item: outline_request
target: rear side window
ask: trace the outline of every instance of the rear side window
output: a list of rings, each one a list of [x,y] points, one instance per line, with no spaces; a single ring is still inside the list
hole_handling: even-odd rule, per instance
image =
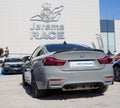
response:
[[[51,45],[46,45],[47,50],[50,52],[63,51],[68,51],[66,50],[71,51],[76,51],[74,50],[78,51],[81,50],[79,51],[84,50],[90,50],[88,51],[94,50],[92,48],[85,46],[73,44],[49,44]]]
[[[36,56],[36,57],[44,54],[44,51],[45,50],[41,49]]]

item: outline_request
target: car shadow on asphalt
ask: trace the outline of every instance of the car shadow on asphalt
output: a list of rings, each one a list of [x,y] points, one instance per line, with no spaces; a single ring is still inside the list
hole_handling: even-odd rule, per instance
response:
[[[82,91],[64,91],[64,92],[60,90],[53,90],[55,91],[51,91],[51,93],[49,93],[46,97],[42,98],[39,99],[46,100],[64,100],[71,99],[84,98],[95,98],[93,97],[104,95],[102,94],[92,93],[94,92],[86,90]]]
[[[69,91],[55,90],[49,90],[48,89],[47,94],[45,97],[39,98],[37,99],[44,100],[65,100],[70,99],[85,98],[92,98],[100,96],[103,96],[105,94],[95,93],[90,90],[86,90],[82,91],[84,90],[76,91]],[[24,86],[23,86],[21,82],[22,87],[23,87],[28,95],[31,96],[31,86],[30,85]]]

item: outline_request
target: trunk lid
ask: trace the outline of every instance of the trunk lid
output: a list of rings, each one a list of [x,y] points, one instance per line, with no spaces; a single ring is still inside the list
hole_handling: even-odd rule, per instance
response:
[[[54,57],[57,59],[63,60],[67,60],[66,61],[65,65],[58,67],[62,70],[69,70],[73,71],[74,70],[78,71],[81,70],[100,69],[104,68],[105,64],[100,64],[98,61],[98,59],[104,58],[106,56],[103,52],[99,51],[67,51],[63,52],[58,52],[54,53]]]

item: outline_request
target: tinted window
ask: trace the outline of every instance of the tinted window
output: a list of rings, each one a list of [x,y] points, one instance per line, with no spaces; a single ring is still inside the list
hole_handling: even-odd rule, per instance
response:
[[[49,52],[60,51],[64,51],[71,50],[69,51],[74,50],[92,50],[92,48],[85,46],[73,44],[49,44],[51,45],[46,45],[46,47]]]
[[[100,23],[101,32],[114,32],[114,20],[101,20]]]
[[[40,50],[42,48],[40,46],[36,48],[32,54],[30,58],[30,59],[36,57],[36,56]]]
[[[44,51],[45,50],[41,49],[36,56],[36,57],[44,54]]]

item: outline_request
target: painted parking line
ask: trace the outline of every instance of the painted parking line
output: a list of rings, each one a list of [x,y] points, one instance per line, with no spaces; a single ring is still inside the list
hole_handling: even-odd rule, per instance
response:
[[[4,75],[0,73],[0,77],[3,76],[4,76]]]
[[[0,71],[0,76],[6,76],[4,75],[3,75]]]
[[[4,76],[1,71],[1,66],[0,69],[0,76]]]

